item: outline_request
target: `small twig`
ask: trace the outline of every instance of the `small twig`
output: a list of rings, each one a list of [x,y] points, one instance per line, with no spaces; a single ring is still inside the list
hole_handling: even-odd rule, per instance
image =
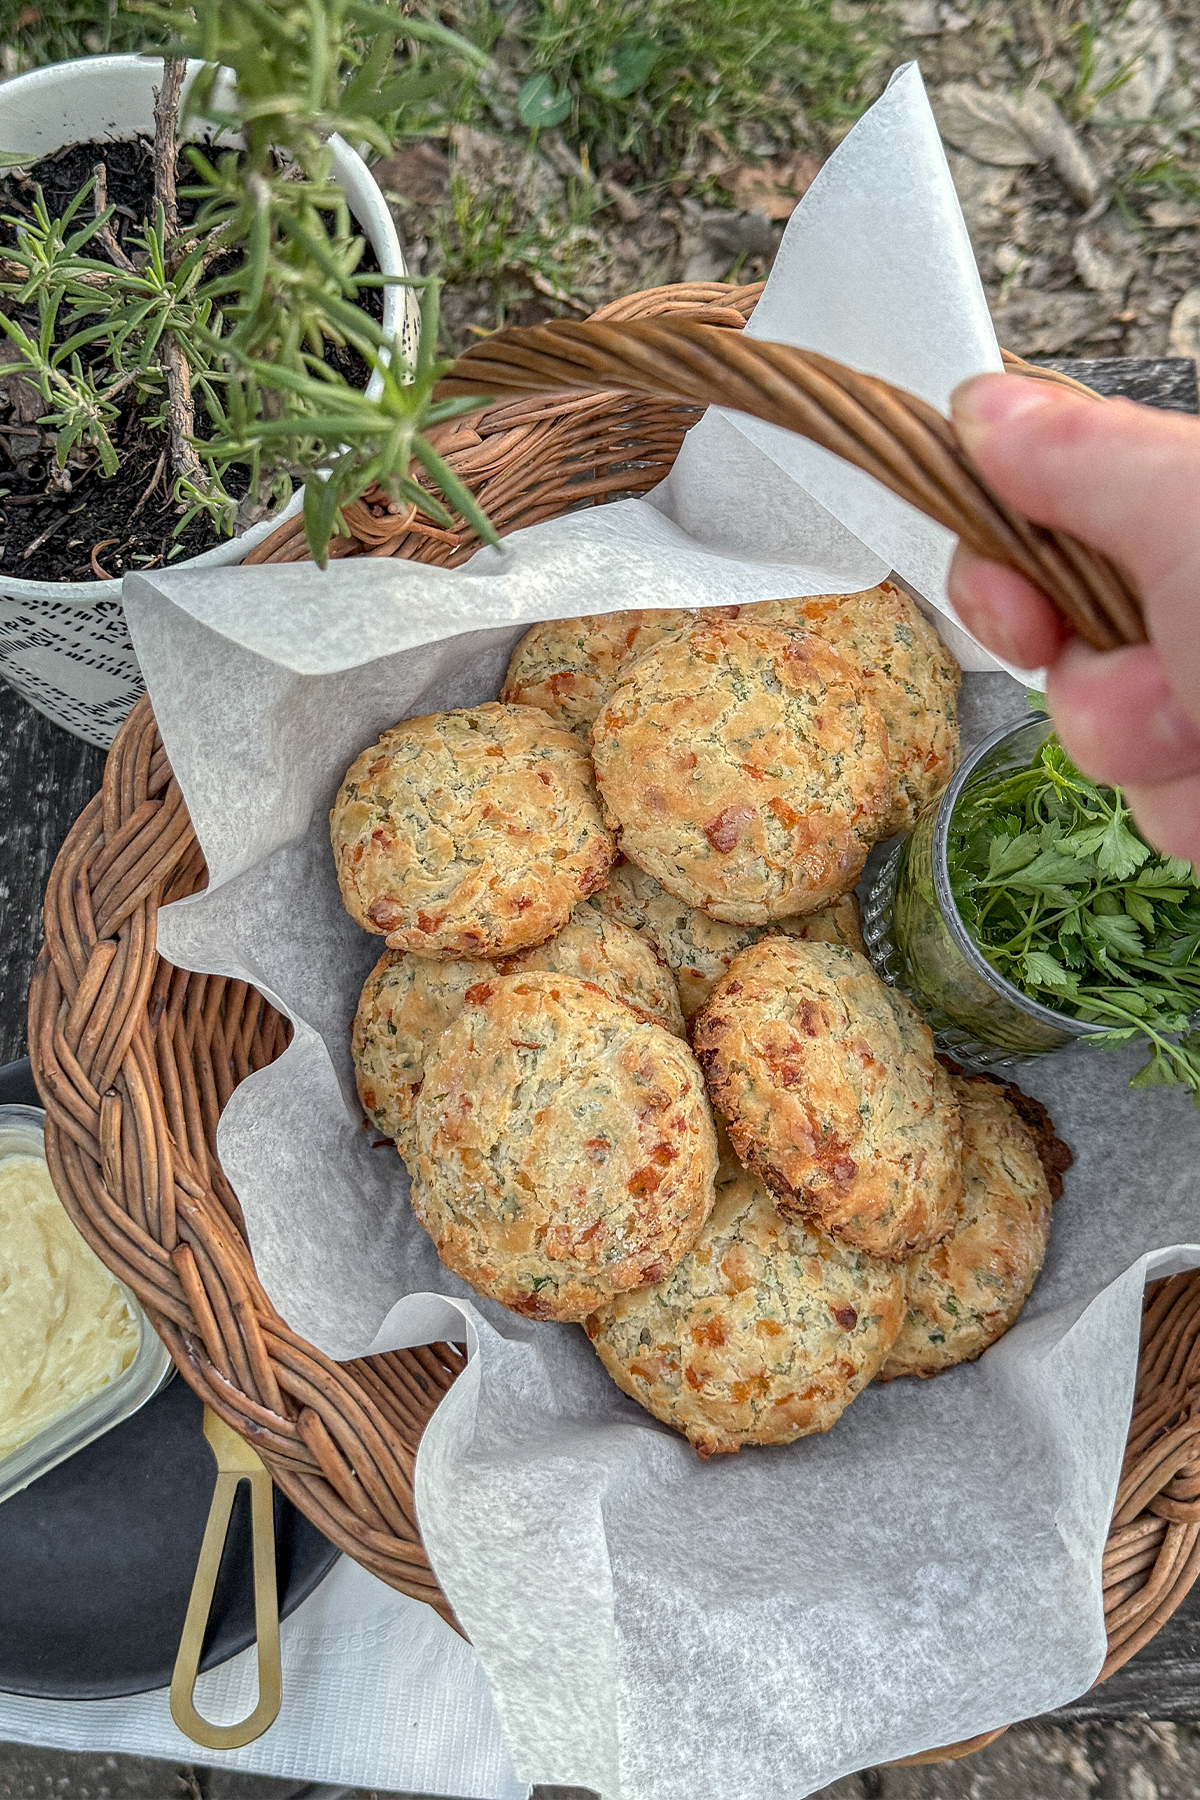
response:
[[[26,265],[0,256],[0,276],[25,282],[29,279],[30,271]],[[72,279],[87,287],[102,288],[106,285],[110,278],[106,272],[85,269],[74,275]]]
[[[135,273],[135,266],[120,244],[112,227],[111,218],[102,225],[96,235],[107,250],[117,266],[127,273]],[[100,219],[108,207],[106,165],[102,162],[93,165],[93,216]]]
[[[105,580],[113,579],[100,565],[98,559],[99,551],[120,542],[118,538],[111,538],[100,542],[93,547],[90,554],[90,561],[92,572],[98,579]]]
[[[192,442],[195,424],[194,407],[190,384],[190,369],[182,349],[173,333],[165,331],[162,340],[162,356],[168,391],[167,411],[172,467],[176,475],[190,480],[200,492],[207,493],[209,482],[207,473]]]
[[[146,502],[157,487],[163,475],[166,459],[166,450],[160,452],[152,478],[137,501],[128,518],[127,525],[132,523]]]
[[[560,288],[544,275],[535,269],[526,266],[526,275],[534,289],[540,293],[572,308],[585,316],[589,315],[593,309],[587,304]]]
[[[167,381],[167,413],[172,467],[177,477],[187,478],[201,494],[208,492],[208,475],[194,447],[195,415],[188,362],[175,335],[169,328],[162,337],[162,362]],[[164,63],[163,79],[155,98],[154,188],[156,198],[162,208],[164,240],[169,241],[178,233],[178,211],[176,189],[177,134],[182,84],[186,66],[181,60]]]
[[[161,86],[156,90],[154,111],[155,135],[153,156],[155,197],[163,206],[165,235],[169,240],[178,232],[178,211],[176,187],[177,136],[181,93],[187,63],[181,60],[165,61]]]
[[[61,528],[72,514],[65,512],[54,519],[42,534],[22,551],[22,560],[27,560],[48,541],[51,536]]]
[[[105,402],[109,402],[142,376],[143,370],[135,369],[125,373],[103,391],[100,397]]]
[[[169,249],[166,261],[168,276],[173,279],[186,259],[202,244],[201,271],[207,271],[213,261],[224,253],[233,234],[234,224],[233,220],[227,220],[217,226],[213,226],[204,239],[194,235],[188,236],[186,231],[178,236]]]

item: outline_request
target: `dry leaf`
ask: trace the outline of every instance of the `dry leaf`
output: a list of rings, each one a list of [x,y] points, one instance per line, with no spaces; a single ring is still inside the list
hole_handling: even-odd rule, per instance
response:
[[[1027,165],[1041,160],[1018,122],[1018,103],[1013,95],[1000,90],[985,90],[970,82],[948,83],[930,96],[942,138],[980,163],[1004,166]]]
[[[450,192],[450,164],[444,152],[427,140],[419,140],[405,146],[393,155],[372,165],[372,173],[385,195],[401,204],[424,207],[436,205]]]
[[[738,165],[725,171],[719,178],[719,184],[733,195],[738,212],[760,212],[773,221],[787,220],[821,168],[821,159],[808,153],[799,152],[789,158],[769,161],[759,165]]]
[[[14,372],[0,376],[0,411],[6,411],[12,425],[23,426],[35,424],[47,409],[47,404],[36,386],[25,377]],[[21,353],[11,341],[6,338],[0,344],[0,366],[22,362]]]
[[[1009,196],[1016,178],[1016,170],[984,164],[965,154],[948,147],[946,152],[949,169],[968,226],[973,232],[986,233],[1002,228],[1005,222],[1002,206]]]
[[[1168,346],[1169,355],[1179,357],[1189,357],[1200,360],[1200,287],[1193,287],[1183,294],[1175,306],[1171,318]]]
[[[946,141],[981,163],[1008,166],[1049,163],[1068,192],[1084,208],[1090,207],[1100,192],[1100,180],[1084,148],[1050,96],[1041,90],[1030,90],[1020,97],[1001,90],[985,90],[970,82],[949,83],[930,96],[939,128]]]
[[[1175,200],[1165,200],[1148,205],[1147,212],[1150,224],[1157,229],[1177,229],[1200,225],[1200,208],[1195,203]]]
[[[1087,288],[1106,295],[1117,305],[1122,299],[1136,268],[1137,247],[1125,232],[1084,230],[1076,234],[1072,247],[1073,258],[1078,275]]]
[[[1106,296],[1076,291],[1019,290],[1010,300],[995,309],[994,320],[1000,343],[1023,356],[1055,355],[1071,348],[1108,324],[1111,318],[1111,306]]]

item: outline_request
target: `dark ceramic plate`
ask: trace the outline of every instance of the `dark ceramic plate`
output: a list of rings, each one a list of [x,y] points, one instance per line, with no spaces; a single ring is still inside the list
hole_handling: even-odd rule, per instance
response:
[[[216,1477],[215,1463],[202,1432],[202,1402],[177,1378],[133,1416],[0,1505],[0,1692],[83,1701],[132,1694],[169,1685]],[[236,1500],[214,1598],[201,1666],[205,1670],[227,1660],[254,1642],[249,1490],[243,1483]],[[277,1581],[282,1617],[295,1610],[328,1572],[340,1552],[276,1490],[275,1511]],[[0,1069],[0,1104],[39,1104],[27,1059]]]

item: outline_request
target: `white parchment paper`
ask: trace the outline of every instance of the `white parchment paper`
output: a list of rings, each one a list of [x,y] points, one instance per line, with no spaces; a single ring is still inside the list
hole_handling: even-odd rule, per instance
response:
[[[287,1055],[237,1089],[220,1122],[219,1151],[243,1204],[260,1276],[289,1323],[338,1358],[450,1336],[468,1338],[472,1360],[426,1431],[416,1468],[418,1515],[434,1566],[486,1669],[519,1776],[640,1800],[765,1800],[808,1793],[844,1773],[1049,1709],[1087,1688],[1104,1658],[1099,1565],[1132,1401],[1143,1278],[1200,1263],[1199,1116],[1177,1092],[1127,1090],[1134,1057],[1079,1051],[1025,1066],[1020,1081],[1046,1101],[1077,1159],[1056,1213],[1047,1266],[1019,1325],[977,1365],[864,1393],[828,1437],[705,1463],[611,1386],[579,1328],[530,1323],[478,1299],[444,1269],[412,1216],[400,1159],[368,1148],[353,1094],[348,1031],[360,985],[380,949],[341,910],[328,845],[326,811],[355,753],[399,717],[495,697],[512,647],[530,621],[626,607],[732,603],[871,585],[893,567],[922,592],[969,668],[995,667],[945,616],[947,536],[828,457],[753,422],[710,413],[690,436],[670,480],[654,496],[572,515],[515,535],[455,573],[379,560],[128,578],[125,610],[166,744],[209,863],[209,890],[159,916],[159,947],[173,963],[253,981],[296,1022]],[[955,380],[999,361],[954,193],[916,70],[907,69],[848,137],[795,214],[753,327],[875,370],[943,405]],[[969,673],[961,708],[967,744],[1024,707],[1007,674]]]

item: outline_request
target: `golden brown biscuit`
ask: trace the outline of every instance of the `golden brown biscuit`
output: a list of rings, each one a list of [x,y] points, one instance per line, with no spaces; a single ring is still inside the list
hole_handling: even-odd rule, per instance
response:
[[[931,1033],[909,1002],[879,981],[866,959],[847,948],[772,936],[742,951],[693,1024],[693,1041],[715,1107],[725,1116],[737,1155],[760,1172],[785,1214],[806,1216],[842,1242],[881,1258],[907,1259],[932,1247],[949,1231],[962,1193],[961,1122],[949,1075],[934,1058]]]
[[[808,940],[841,943],[865,953],[857,898],[852,892],[811,914],[778,920],[762,926],[736,926],[715,919],[667,893],[653,876],[624,859],[618,859],[605,884],[588,904],[648,938],[675,976],[685,1019],[692,1018],[730,967],[737,952],[765,935],[781,933]]]
[[[658,1418],[683,1433],[701,1456],[737,1450],[743,1444],[787,1443],[807,1434],[826,1431],[880,1368],[904,1317],[904,1268],[846,1248],[803,1221],[785,1221],[757,1176],[734,1165],[719,1172],[716,1205],[696,1242],[671,1275],[655,1286],[621,1295],[586,1319],[586,1330],[604,1366],[620,1388]]]
[[[435,957],[501,956],[543,941],[564,925],[574,905],[600,886],[615,855],[612,839],[602,819],[588,759],[577,738],[536,709],[491,703],[402,721],[358,757],[347,773],[330,815],[331,841],[344,905],[357,922],[393,947]]]
[[[352,1028],[351,1050],[359,1101],[372,1124],[387,1137],[392,1138],[403,1156],[414,1103],[422,1081],[426,1058],[442,1034],[461,1013],[466,991],[495,971],[496,964],[480,959],[438,959],[416,956],[408,952],[385,950],[363,985]]]
[[[940,794],[956,768],[960,749],[956,702],[962,674],[954,657],[906,594],[892,582],[884,582],[865,592],[758,603],[742,608],[741,617],[795,625],[810,630],[830,644],[853,669],[882,716],[887,732],[892,801],[880,835],[911,829],[922,809]]]
[[[965,1188],[951,1236],[907,1265],[907,1314],[880,1376],[885,1381],[903,1375],[930,1376],[958,1363],[974,1360],[1015,1323],[1040,1271],[1047,1247],[1052,1197],[1034,1137],[999,1084],[951,1076],[963,1120],[962,1162]]]
[[[646,1012],[679,1037],[685,1030],[675,979],[645,937],[602,915],[591,902],[577,905],[563,930],[542,944],[493,962],[479,959],[438,960],[401,951],[385,951],[364,985],[354,1020],[351,1045],[359,1097],[367,1116],[407,1156],[407,1133],[426,1058],[442,1032],[461,1014],[467,990],[491,976],[537,970],[569,975],[594,983],[613,997]]]
[[[608,698],[623,668],[663,639],[696,619],[696,613],[677,609],[627,611],[545,622],[535,626],[517,643],[501,692],[502,701],[540,707],[565,728],[574,730],[587,742],[590,725]]]
[[[957,695],[962,674],[952,654],[907,595],[892,581],[862,592],[793,598],[720,609],[628,611],[536,625],[516,647],[501,696],[502,700],[538,706],[583,737],[627,667],[677,629],[720,618],[787,624],[810,630],[838,652],[859,677],[883,718],[887,733],[892,803],[882,826],[884,836],[912,826],[923,807],[939,795],[958,763]]]
[[[481,1293],[533,1318],[580,1319],[617,1293],[664,1278],[691,1245],[712,1208],[717,1141],[699,1069],[684,1042],[591,984],[567,976],[533,973],[485,980],[466,992],[463,1015],[443,1033],[428,1060],[414,1111],[413,1208],[447,1266]]]
[[[668,891],[719,919],[747,925],[814,911],[852,888],[890,800],[885,731],[879,713],[841,659],[810,633],[738,620],[696,625],[665,640],[629,667],[592,727],[593,757],[606,815],[626,856],[655,876]]]

